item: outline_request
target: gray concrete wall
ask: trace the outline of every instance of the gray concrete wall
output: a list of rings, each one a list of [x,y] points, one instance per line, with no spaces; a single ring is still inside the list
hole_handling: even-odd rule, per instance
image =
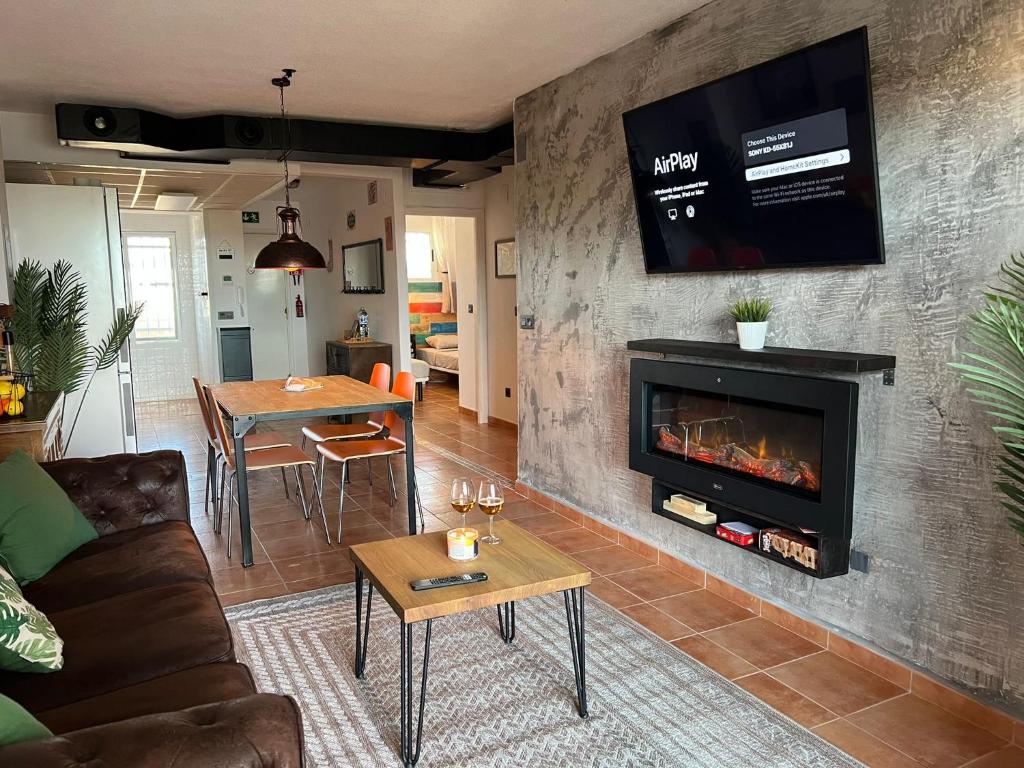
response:
[[[520,433],[519,468],[522,481],[739,584],[963,686],[1020,714],[1024,711],[1024,551],[1007,525],[992,486],[996,441],[948,363],[959,355],[964,322],[1004,257],[1024,246],[1024,2],[927,0],[816,2],[812,0],[717,0],[664,29],[644,37],[516,100],[518,237],[521,259],[518,298],[521,313],[536,313],[536,331],[519,331]],[[749,273],[646,276],[643,265],[621,123],[621,112],[864,24],[869,27],[887,263],[883,266]],[[862,377],[853,544],[871,556],[871,571],[820,581],[741,552],[650,513],[650,479],[627,469],[628,339],[660,336],[731,341],[735,333],[724,309],[731,300],[749,294],[771,295],[777,303],[769,344],[897,354],[896,387],[882,387],[879,376]]]

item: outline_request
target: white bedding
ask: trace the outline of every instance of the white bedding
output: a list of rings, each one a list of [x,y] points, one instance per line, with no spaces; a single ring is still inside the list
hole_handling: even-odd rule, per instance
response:
[[[436,349],[428,347],[422,347],[416,349],[416,357],[428,363],[431,367],[455,373],[459,372],[459,360],[458,349]]]

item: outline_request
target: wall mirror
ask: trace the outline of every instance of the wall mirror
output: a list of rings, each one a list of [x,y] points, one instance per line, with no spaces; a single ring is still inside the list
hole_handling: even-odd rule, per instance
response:
[[[342,246],[343,293],[356,294],[385,294],[384,281],[383,248],[382,239],[378,239]]]

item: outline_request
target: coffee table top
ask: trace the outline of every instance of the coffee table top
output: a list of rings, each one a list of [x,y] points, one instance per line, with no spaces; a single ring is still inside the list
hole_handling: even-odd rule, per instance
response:
[[[442,531],[359,544],[350,547],[350,557],[403,621],[411,623],[589,585],[592,574],[587,568],[511,522],[499,520],[495,522],[495,533],[503,539],[499,545],[480,544],[480,554],[474,561],[456,562],[447,557],[446,532]],[[414,580],[463,574],[484,571],[488,576],[488,581],[414,592],[409,585]]]

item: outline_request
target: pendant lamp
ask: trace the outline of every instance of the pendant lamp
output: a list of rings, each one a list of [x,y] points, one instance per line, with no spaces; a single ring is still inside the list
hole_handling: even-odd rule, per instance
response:
[[[262,249],[257,256],[254,265],[255,269],[283,269],[293,272],[300,270],[326,268],[325,257],[313,246],[299,237],[300,212],[290,204],[290,183],[288,167],[288,159],[291,149],[290,127],[285,109],[284,88],[291,84],[291,78],[296,71],[292,69],[283,69],[283,75],[272,79],[272,84],[279,89],[281,113],[285,142],[282,155],[284,168],[285,205],[277,207],[277,215],[281,222],[281,234],[279,238]]]

